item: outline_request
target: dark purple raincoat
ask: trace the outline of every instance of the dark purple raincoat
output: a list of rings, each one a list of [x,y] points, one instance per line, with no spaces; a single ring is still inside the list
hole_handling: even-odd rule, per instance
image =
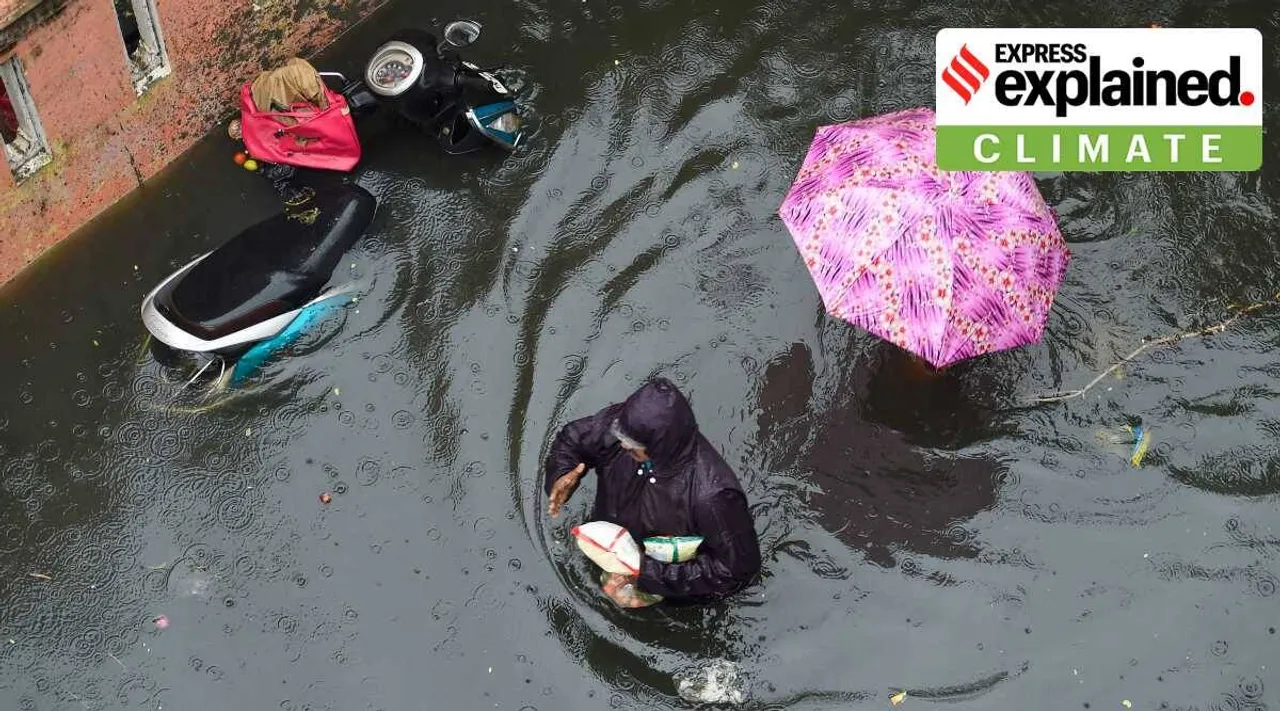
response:
[[[743,490],[731,468],[699,431],[688,400],[670,381],[659,377],[640,388],[623,403],[610,405],[594,415],[571,422],[562,428],[552,445],[546,461],[545,488],[548,495],[555,481],[581,463],[597,472],[597,487],[592,519],[610,521],[627,529],[639,544],[645,538],[657,535],[695,535],[704,537],[695,560],[666,564],[644,556],[637,587],[676,602],[711,602],[739,592],[757,575],[761,566],[759,543]],[[652,468],[641,467],[622,447],[610,428],[615,419],[623,434],[645,446]]]

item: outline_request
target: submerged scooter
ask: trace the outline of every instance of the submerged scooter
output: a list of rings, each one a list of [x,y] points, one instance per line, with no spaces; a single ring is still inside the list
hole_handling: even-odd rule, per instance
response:
[[[445,152],[452,154],[470,153],[491,144],[511,151],[522,145],[525,137],[522,115],[513,90],[496,75],[497,70],[487,71],[461,58],[457,51],[474,43],[480,36],[481,24],[463,19],[446,25],[442,43],[425,31],[409,29],[396,32],[374,52],[366,66],[363,79],[346,83],[341,91],[356,116],[365,115],[380,105],[386,106],[402,117],[434,134]]]
[[[317,72],[332,92],[329,82],[336,78],[342,87],[337,92],[349,109],[316,115],[307,131],[322,138],[326,133],[344,140],[307,137],[311,147],[300,147],[292,133],[301,129],[281,126],[270,115],[242,105],[242,117],[256,125],[245,133],[259,143],[259,156],[274,156],[273,172],[265,172],[265,177],[276,182],[275,172],[291,179],[294,167],[328,167],[325,150],[342,151],[335,161],[346,171],[355,165],[360,150],[345,138],[355,136],[355,120],[364,118],[385,107],[421,130],[432,134],[447,154],[458,155],[496,145],[512,152],[525,141],[524,119],[516,100],[516,92],[499,78],[496,70],[485,70],[461,58],[456,51],[472,44],[480,37],[480,23],[459,19],[444,28],[444,42],[437,42],[432,34],[416,29],[400,29],[379,46],[365,66],[365,77],[351,81],[338,72]],[[341,125],[317,127],[315,122],[337,122]]]
[[[216,362],[223,365],[216,382],[233,387],[247,381],[273,354],[291,345],[321,319],[351,300],[351,285],[326,288],[345,254],[355,245],[373,219],[377,203],[371,194],[355,184],[334,187],[298,189],[282,211],[248,228],[213,250],[201,255],[164,280],[144,298],[141,309],[142,322],[156,341],[151,352],[164,362],[179,352],[205,362],[190,384]],[[233,364],[227,379],[227,364]]]
[[[442,42],[426,31],[411,29],[398,30],[379,46],[366,64],[363,78],[350,80],[338,72],[317,71],[329,93],[339,95],[346,105],[341,112],[323,112],[304,127],[278,125],[272,117],[246,105],[248,85],[243,89],[241,113],[245,142],[261,168],[260,173],[285,200],[291,196],[299,168],[351,169],[359,159],[360,149],[354,123],[385,108],[419,130],[433,135],[445,153],[453,155],[467,154],[495,145],[511,153],[525,142],[524,114],[517,100],[517,92],[497,75],[501,70],[486,70],[461,58],[457,51],[473,44],[480,37],[481,24],[464,19],[446,25]],[[309,145],[302,147],[299,137]]]

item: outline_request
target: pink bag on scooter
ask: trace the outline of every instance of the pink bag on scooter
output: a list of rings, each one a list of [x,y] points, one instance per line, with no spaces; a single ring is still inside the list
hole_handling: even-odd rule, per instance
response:
[[[339,93],[324,86],[324,93],[328,106],[322,109],[306,104],[297,105],[287,112],[259,111],[252,97],[252,81],[242,86],[240,100],[242,137],[249,155],[258,160],[300,167],[348,172],[358,163],[361,156],[361,147],[346,99]],[[287,125],[278,118],[293,119],[294,123]]]

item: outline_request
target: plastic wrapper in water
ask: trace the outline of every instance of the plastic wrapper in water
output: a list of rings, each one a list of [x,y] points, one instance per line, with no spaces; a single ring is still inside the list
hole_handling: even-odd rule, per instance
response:
[[[191,561],[183,559],[176,562],[169,574],[167,584],[170,593],[178,597],[208,598],[211,592],[212,577],[207,570]]]
[[[735,663],[725,660],[714,660],[694,672],[676,677],[677,691],[680,697],[686,701],[697,704],[741,704],[745,698],[744,685],[740,669]]]

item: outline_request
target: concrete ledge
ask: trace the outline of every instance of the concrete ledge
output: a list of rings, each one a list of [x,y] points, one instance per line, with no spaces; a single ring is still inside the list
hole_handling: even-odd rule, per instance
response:
[[[0,55],[3,55],[13,48],[23,37],[36,27],[58,15],[65,8],[69,0],[12,0],[0,6]]]

